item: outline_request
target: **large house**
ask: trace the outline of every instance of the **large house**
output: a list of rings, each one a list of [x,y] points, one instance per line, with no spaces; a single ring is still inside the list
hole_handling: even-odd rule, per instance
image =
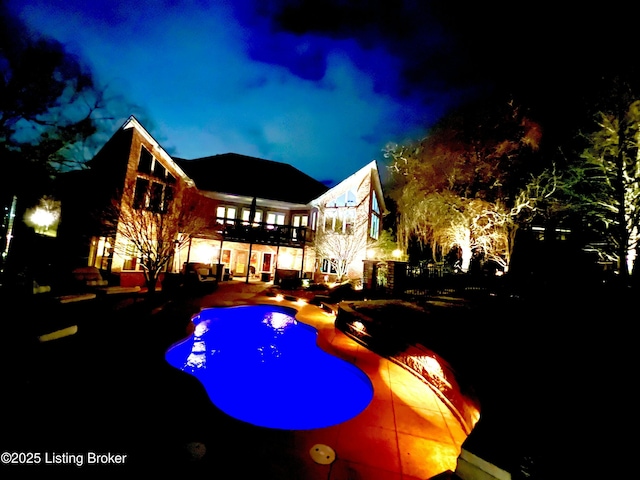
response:
[[[285,276],[327,281],[346,278],[358,279],[362,277],[362,260],[381,232],[381,217],[386,213],[381,184],[375,160],[331,189],[288,164],[231,153],[189,160],[170,156],[133,115],[119,129],[88,164],[88,169],[66,174],[62,191],[63,214],[58,235],[65,237],[66,253],[73,266],[93,266],[110,275],[119,277],[121,286],[144,285],[144,277],[138,253],[122,236],[104,228],[103,212],[115,200],[131,208],[163,211],[181,184],[196,188],[207,213],[207,224],[176,249],[172,260],[166,267],[166,272],[179,272],[192,263],[210,264],[222,276],[270,281]],[[336,247],[336,239],[341,239],[340,247]]]

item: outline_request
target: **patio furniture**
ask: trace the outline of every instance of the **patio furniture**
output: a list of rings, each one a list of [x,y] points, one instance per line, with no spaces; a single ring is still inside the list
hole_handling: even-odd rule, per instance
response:
[[[217,271],[217,265],[216,268],[203,263],[188,263],[185,267],[185,273],[187,282],[194,284],[213,283],[217,282],[218,278]]]

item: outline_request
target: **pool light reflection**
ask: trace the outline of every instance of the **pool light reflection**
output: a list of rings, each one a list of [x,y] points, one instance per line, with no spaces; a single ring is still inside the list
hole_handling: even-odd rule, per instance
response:
[[[197,378],[204,386],[213,404],[230,416],[258,426],[290,430],[302,430],[328,427],[348,420],[359,414],[373,399],[373,386],[367,375],[354,365],[321,349],[317,343],[317,329],[295,320],[295,308],[276,305],[247,305],[231,307],[215,307],[204,310],[194,318],[194,334],[170,347],[164,355],[169,364]],[[331,378],[330,386],[318,379]]]
[[[294,317],[278,312],[271,312],[265,316],[262,323],[263,323],[275,330],[281,332],[288,326],[296,323]]]

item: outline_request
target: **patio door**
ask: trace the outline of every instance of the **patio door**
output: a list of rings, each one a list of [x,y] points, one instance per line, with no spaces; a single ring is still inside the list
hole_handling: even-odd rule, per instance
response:
[[[248,251],[244,250],[237,251],[236,260],[234,271],[234,275],[241,276],[246,274],[247,263],[248,255]]]
[[[262,265],[261,272],[271,272],[273,255],[272,253],[263,253]]]

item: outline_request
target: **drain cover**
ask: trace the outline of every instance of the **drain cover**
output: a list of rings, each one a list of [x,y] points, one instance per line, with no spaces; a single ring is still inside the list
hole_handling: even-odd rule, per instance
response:
[[[310,450],[310,455],[313,460],[317,463],[326,465],[332,463],[335,459],[335,451],[330,447],[326,445],[320,444],[315,444]]]
[[[206,453],[206,448],[204,444],[199,442],[191,442],[185,446],[190,456],[190,460],[200,460]]]

